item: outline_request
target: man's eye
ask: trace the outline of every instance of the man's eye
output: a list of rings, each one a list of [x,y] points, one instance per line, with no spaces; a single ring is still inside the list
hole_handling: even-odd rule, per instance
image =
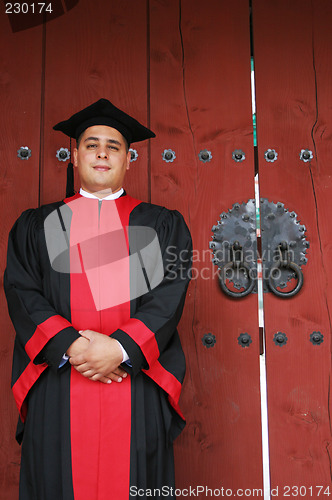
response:
[[[88,144],[90,145],[87,145],[87,148],[91,149],[89,148],[94,148],[97,146],[94,144]]]
[[[110,146],[110,149],[116,151],[118,151],[120,149],[116,146]]]

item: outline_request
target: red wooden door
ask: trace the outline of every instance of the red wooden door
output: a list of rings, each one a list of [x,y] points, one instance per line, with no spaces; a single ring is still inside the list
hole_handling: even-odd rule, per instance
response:
[[[211,227],[217,223],[220,213],[229,210],[235,202],[243,203],[254,197],[253,129],[251,112],[249,8],[246,1],[221,2],[217,0],[205,2],[187,0],[180,2],[150,2],[150,92],[151,125],[158,135],[151,145],[151,201],[182,211],[190,228],[194,245],[194,270],[180,331],[187,358],[188,370],[182,402],[184,412],[188,421],[187,427],[176,443],[176,473],[178,489],[206,485],[211,489],[226,488],[262,488],[262,472],[259,385],[259,349],[257,295],[250,295],[239,302],[224,295],[220,290],[208,247],[211,240]],[[246,332],[252,336],[252,343],[249,348],[240,347],[237,337]],[[209,332],[217,337],[214,347],[206,349],[201,340]],[[232,151],[242,149],[246,155],[245,162],[237,163],[232,159]],[[206,149],[212,153],[211,161],[205,163],[199,160],[199,152]],[[174,151],[176,158],[171,162],[164,161],[161,154],[168,149]]]
[[[299,294],[289,299],[281,299],[270,293],[264,295],[264,308],[266,332],[271,486],[280,498],[284,496],[324,497],[331,492],[331,470],[330,383],[331,361],[331,239],[330,224],[332,185],[330,168],[331,144],[331,93],[332,73],[329,61],[332,45],[330,26],[332,15],[331,3],[327,1],[262,2],[253,0],[253,15],[256,80],[260,196],[275,202],[280,201],[291,211],[297,212],[298,218],[307,228],[306,237],[311,244],[307,253],[308,263],[303,266],[304,284]],[[288,340],[282,348],[272,341],[277,331],[286,333]],[[274,163],[265,162],[264,153],[268,148],[277,150],[278,158]],[[324,335],[323,343],[314,346],[309,337],[316,330]],[[312,150],[313,158],[310,162],[301,161],[300,152],[306,149]]]

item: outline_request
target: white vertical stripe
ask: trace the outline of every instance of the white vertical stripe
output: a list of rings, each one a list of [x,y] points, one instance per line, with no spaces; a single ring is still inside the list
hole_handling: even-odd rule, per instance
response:
[[[263,298],[262,262],[260,257],[257,261],[257,268],[258,278],[257,282],[258,294],[259,327],[263,329],[263,352],[260,356],[260,387],[261,409],[261,423],[262,445],[263,479],[264,500],[271,500],[270,487],[270,472],[269,449],[268,418],[267,393],[266,363],[265,348],[265,336]],[[254,183],[255,187],[256,215],[256,233],[258,239],[261,236],[260,221],[260,204],[259,181],[258,173],[256,174]],[[252,104],[252,110],[253,120],[256,111],[255,88],[255,80],[254,65],[252,60],[251,82]]]

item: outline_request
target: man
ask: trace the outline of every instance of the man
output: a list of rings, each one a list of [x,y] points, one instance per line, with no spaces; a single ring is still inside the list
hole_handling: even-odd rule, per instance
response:
[[[130,198],[121,187],[130,164],[129,143],[153,137],[153,133],[104,98],[53,127],[78,140],[73,159],[81,180],[81,192],[63,201],[24,212],[13,227],[9,239],[5,287],[10,315],[16,330],[13,366],[13,391],[20,413],[17,438],[22,444],[20,500],[121,500],[132,498],[159,497],[157,489],[167,488],[169,499],[174,480],[172,442],[185,425],[178,404],[185,367],[184,358],[176,328],[181,315],[189,277],[191,244],[189,232],[180,213]]]

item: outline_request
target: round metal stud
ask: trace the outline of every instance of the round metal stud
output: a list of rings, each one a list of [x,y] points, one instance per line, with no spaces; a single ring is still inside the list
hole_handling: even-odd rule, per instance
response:
[[[206,149],[202,150],[201,150],[198,156],[200,161],[204,162],[202,163],[210,162],[212,158],[212,153]]]
[[[63,148],[61,147],[58,151],[57,149],[56,157],[57,157],[59,161],[63,161],[63,162],[67,161],[70,157],[70,153],[68,149],[67,148]]]
[[[202,342],[204,346],[208,348],[213,347],[216,342],[216,336],[211,333],[207,333],[209,334],[205,334],[202,338]]]
[[[264,157],[267,162],[275,162],[277,160],[278,154],[274,149],[267,149],[264,154]]]
[[[324,340],[324,335],[319,332],[314,331],[311,335],[310,333],[310,341],[315,345],[320,345]]]
[[[249,347],[252,342],[252,340],[251,336],[247,333],[241,333],[237,340],[239,345],[244,348],[245,347]]]
[[[274,336],[273,340],[276,345],[281,347],[285,345],[287,343],[288,339],[285,333],[279,332],[277,332]]]
[[[173,162],[175,160],[176,156],[174,151],[170,149],[165,149],[163,153],[162,152],[162,157],[165,162]]]
[[[29,147],[25,146],[26,147],[21,146],[17,151],[17,156],[22,160],[28,160],[31,156],[31,150]]]
[[[136,149],[130,148],[129,151],[131,155],[130,163],[131,162],[136,161],[138,157],[138,153]]]
[[[233,151],[232,155],[232,159],[237,162],[241,162],[245,160],[245,154],[241,149],[237,149]]]
[[[304,162],[310,162],[313,158],[313,154],[311,150],[307,149],[302,149],[300,153],[300,159]]]

